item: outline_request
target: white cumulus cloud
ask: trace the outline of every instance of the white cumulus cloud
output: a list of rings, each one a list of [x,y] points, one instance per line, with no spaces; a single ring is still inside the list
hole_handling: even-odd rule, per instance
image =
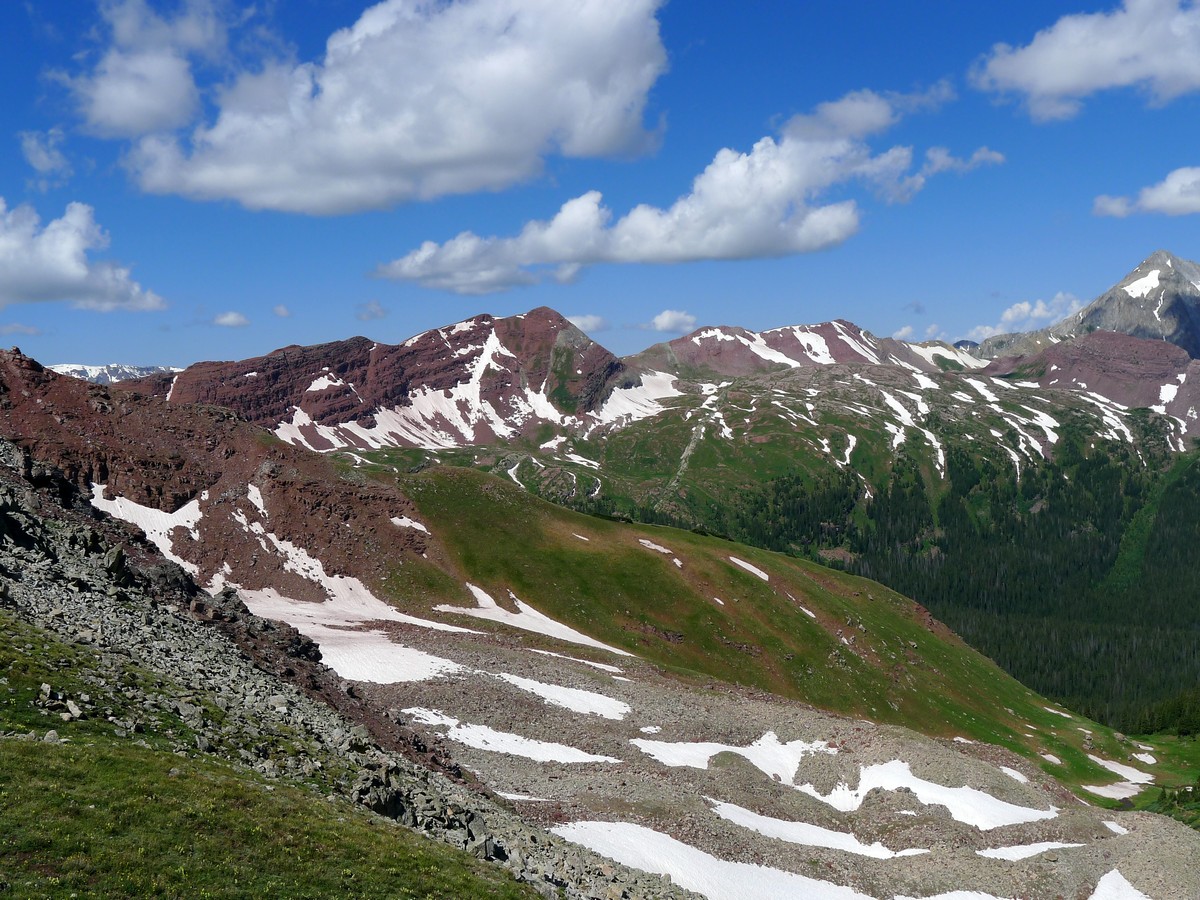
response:
[[[1003,158],[984,147],[967,160],[957,160],[944,150],[934,149],[922,168],[913,171],[913,149],[899,145],[875,155],[864,139],[892,125],[908,111],[936,105],[949,98],[949,89],[941,85],[917,95],[885,95],[860,90],[788,121],[778,136],[761,138],[748,153],[724,148],[692,182],[691,190],[665,209],[642,203],[617,219],[594,190],[565,202],[550,221],[529,221],[515,237],[482,237],[467,231],[441,244],[431,241],[376,270],[379,276],[467,294],[481,294],[538,282],[548,277],[561,281],[573,279],[581,267],[601,263],[668,263],[774,257],[817,251],[839,244],[858,231],[859,215],[855,200],[825,202],[824,195],[831,187],[853,180],[863,182],[889,201],[905,201],[924,186],[927,177],[941,171],[964,171]]]
[[[284,304],[278,304],[273,307],[272,311],[275,316],[282,318],[289,318],[292,314],[291,310]]]
[[[581,331],[590,334],[606,330],[609,326],[608,323],[602,316],[593,314],[583,314],[577,315],[567,316],[568,321]]]
[[[144,60],[161,66],[163,85],[151,94],[165,103],[161,114],[149,109],[107,125],[90,99],[85,112],[94,130],[139,136],[125,160],[143,190],[202,199],[234,199],[247,207],[317,214],[346,213],[446,195],[500,189],[538,175],[547,156],[590,157],[641,153],[655,145],[658,134],[643,123],[648,91],[667,66],[655,13],[663,0],[454,0],[443,3],[385,0],[365,10],[355,24],[330,35],[321,59],[302,63],[269,58],[240,71],[215,93],[215,119],[197,124],[186,136],[163,130],[194,120],[194,85],[183,55],[170,49],[165,58]],[[141,81],[102,72],[92,78],[116,85]]]
[[[43,225],[32,207],[23,204],[10,211],[0,197],[0,306],[24,302],[71,301],[76,307],[101,311],[124,310],[155,310],[165,308],[163,299],[133,280],[130,269],[112,262],[98,262],[88,259],[89,252],[108,247],[108,236],[95,221],[93,208],[83,203],[70,203],[62,216]]]
[[[226,28],[214,0],[185,0],[174,17],[159,16],[145,0],[107,0],[100,4],[100,11],[112,41],[89,72],[74,77],[60,73],[58,77],[71,92],[88,131],[103,137],[133,137],[189,124],[199,110],[200,94],[194,79],[192,57],[209,57],[221,52],[226,42]]]
[[[1095,214],[1122,217],[1139,212],[1160,213],[1170,215],[1182,215],[1200,213],[1200,167],[1184,167],[1172,171],[1160,182],[1142,189],[1136,199],[1120,196],[1101,195],[1095,199],[1093,210]]]
[[[247,317],[241,313],[236,311],[228,311],[219,314],[213,318],[213,324],[222,327],[243,327],[249,325],[249,321]]]
[[[980,325],[972,329],[968,335],[972,340],[980,341],[995,335],[1034,330],[1056,322],[1081,309],[1084,305],[1074,294],[1059,291],[1051,300],[1021,301],[1010,306],[1001,314],[1000,321],[994,325]]]
[[[914,333],[914,327],[911,325],[904,325],[893,333],[892,337],[898,340],[909,340]]]
[[[1036,35],[1028,45],[1017,47],[999,43],[974,67],[970,78],[982,90],[1022,94],[1034,120],[1066,119],[1077,114],[1085,98],[1101,90],[1126,87],[1141,87],[1159,104],[1200,89],[1200,6],[1192,0],[1127,0],[1111,12],[1066,15]]]
[[[654,331],[672,333],[688,333],[696,328],[697,320],[695,316],[685,311],[667,309],[656,315],[646,327]]]

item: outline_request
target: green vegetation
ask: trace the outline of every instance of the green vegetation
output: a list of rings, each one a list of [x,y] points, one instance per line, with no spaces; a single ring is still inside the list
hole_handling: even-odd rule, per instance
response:
[[[136,700],[143,690],[171,696],[177,689],[150,673],[129,668],[115,685],[100,675],[98,659],[88,648],[72,647],[0,610],[0,735],[0,797],[0,892],[7,897],[246,897],[535,897],[503,871],[342,801],[330,802],[308,787],[265,778],[214,756],[190,757],[166,749],[191,737],[188,729],[172,712]],[[53,709],[56,694],[90,705],[86,717],[65,722]],[[137,722],[136,732],[119,738],[109,716]],[[53,728],[62,740],[51,744],[41,739]],[[214,716],[220,712],[203,698],[192,696]]]
[[[52,745],[9,739],[0,744],[0,881],[12,897],[108,896],[233,897],[532,897],[502,871],[343,802],[328,802],[301,788],[270,782],[211,761],[190,760],[109,739]]]
[[[1124,731],[1195,729],[1187,692],[1200,691],[1200,572],[1190,558],[1200,540],[1200,452],[1174,454],[1146,410],[1130,413],[1137,443],[1098,439],[1090,414],[1058,409],[1059,437],[1052,458],[1036,463],[983,452],[969,433],[946,440],[944,473],[935,467],[933,447],[914,434],[895,452],[888,434],[865,430],[860,418],[854,448],[839,427],[816,429],[769,416],[746,419],[747,443],[713,438],[681,415],[669,415],[615,433],[586,450],[603,464],[599,473],[547,459],[545,469],[523,464],[516,472],[527,488],[561,504],[593,515],[697,530],[831,565],[873,579],[919,601],[972,645],[1035,690]],[[480,448],[441,455],[446,462],[499,470],[499,463]],[[726,410],[753,406],[735,387],[728,388]],[[502,459],[506,470],[523,457],[510,451]],[[999,439],[1015,447],[1021,438],[1011,430]],[[851,465],[840,468],[829,462],[848,455]],[[815,454],[811,447],[822,440],[828,449]]]

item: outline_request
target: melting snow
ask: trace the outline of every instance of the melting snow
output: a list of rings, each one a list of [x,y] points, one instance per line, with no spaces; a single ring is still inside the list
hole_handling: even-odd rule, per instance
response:
[[[1154,765],[1157,761],[1153,755],[1149,753],[1132,753],[1132,758],[1149,765]]]
[[[810,783],[798,786],[799,790],[843,812],[857,810],[872,789],[896,790],[905,787],[910,789],[924,805],[945,805],[954,819],[984,830],[1003,826],[1052,818],[1057,815],[1057,809],[1040,810],[1008,803],[977,789],[967,786],[951,788],[914,776],[907,762],[896,760],[887,763],[860,767],[859,786],[854,790],[844,783],[840,784],[828,795],[821,795]]]
[[[325,374],[315,379],[306,390],[306,393],[311,392],[319,392],[337,386],[342,386],[346,383],[339,378]]]
[[[920,389],[925,390],[931,390],[938,389],[937,383],[923,373],[913,372],[912,374]]]
[[[525,691],[537,695],[550,704],[585,714],[590,714],[613,720],[623,720],[631,709],[629,705],[621,701],[591,691],[548,684],[534,680],[500,672],[496,677]]]
[[[392,517],[391,522],[397,526],[417,530],[428,534],[430,533],[426,526],[419,522],[405,516],[400,517]]]
[[[1050,850],[1080,847],[1084,844],[1050,841],[1023,845],[1017,845],[976,851],[977,855],[993,859],[1016,861],[1028,858]]]
[[[1001,771],[1023,784],[1027,784],[1029,781],[1028,777],[1019,771],[1007,766],[1000,766]]]
[[[769,731],[745,748],[713,742],[668,742],[634,739],[630,742],[666,766],[706,769],[712,756],[727,752],[741,756],[774,780],[792,786],[800,762],[804,757],[821,753],[833,755],[838,751],[823,741],[806,742],[801,740],[781,743],[774,731]]]
[[[618,667],[606,664],[565,655],[546,650],[530,648],[530,652],[567,660],[579,663],[613,674],[620,674],[623,670]]]
[[[666,409],[658,401],[683,394],[675,386],[676,376],[660,372],[642,374],[640,386],[615,389],[599,410],[587,414],[594,422],[593,427],[619,422],[625,424],[656,415]]]
[[[552,451],[556,449],[567,440],[566,436],[561,435],[539,445],[539,449],[548,450]]]
[[[762,815],[730,803],[713,801],[709,798],[717,815],[726,820],[769,837],[797,844],[839,850],[876,859],[885,859],[929,853],[928,849],[910,849],[892,851],[879,842],[865,845],[852,833],[837,831],[802,822],[785,820]]]
[[[381,631],[363,631],[310,624],[301,631],[319,644],[323,662],[344,678],[355,681],[387,684],[422,681],[463,671],[464,667],[450,660],[396,643]]]
[[[996,394],[992,392],[982,380],[971,378],[965,378],[962,380],[970,385],[987,401],[991,403],[998,402],[999,398]]]
[[[92,506],[110,514],[114,517],[138,526],[165,557],[176,563],[195,577],[199,574],[199,567],[174,553],[171,534],[178,527],[186,528],[193,540],[199,540],[198,524],[202,517],[198,498],[193,499],[173,513],[167,513],[152,507],[144,506],[124,498],[105,499],[106,485],[92,483]]]
[[[1070,714],[1044,705],[1043,709],[1056,715],[1069,719],[1074,717]]]
[[[590,542],[590,538],[584,536],[577,533],[573,533],[573,536],[581,540],[586,542]]]
[[[756,576],[764,581],[769,581],[769,577],[767,573],[753,565],[736,557],[730,556],[729,560],[738,566]]]
[[[639,727],[639,731],[646,734],[656,734],[661,732],[661,726],[644,726],[640,728]]]
[[[1147,296],[1149,292],[1159,286],[1159,280],[1160,270],[1156,269],[1150,271],[1148,274],[1132,282],[1124,287],[1125,292],[1132,298],[1143,298]]]
[[[461,722],[436,710],[415,707],[402,710],[418,721],[431,726],[444,726],[448,728],[447,738],[472,748],[517,756],[541,762],[583,763],[589,762],[621,763],[619,759],[594,754],[566,745],[532,739],[515,734],[497,731],[487,726]]]
[[[565,458],[580,465],[596,470],[600,470],[600,465],[598,462],[574,453],[566,453]]]
[[[623,656],[633,656],[629,652],[609,646],[548,617],[509,593],[518,609],[516,613],[500,607],[488,594],[478,587],[468,583],[467,586],[479,604],[477,608],[458,607],[447,605],[440,605],[434,608],[442,612],[452,612],[501,623],[524,630],[538,633],[561,640],[605,650]]]
[[[1053,764],[1057,765],[1061,765],[1062,763],[1061,759],[1054,755],[1049,753],[1044,753],[1040,755],[1045,759]]]
[[[1114,869],[1101,878],[1089,900],[1151,900],[1151,898],[1137,889],[1124,878],[1118,870]]]
[[[1125,799],[1135,796],[1143,790],[1144,786],[1154,781],[1154,775],[1110,760],[1106,760],[1093,754],[1088,754],[1089,759],[1098,765],[1122,777],[1125,781],[1107,785],[1094,786],[1090,785],[1083,785],[1084,789],[1096,795],[1112,799]]]
[[[722,860],[654,830],[636,824],[620,822],[581,821],[550,829],[557,835],[631,867],[657,874],[670,874],[673,883],[713,900],[777,900],[782,897],[801,897],[807,900],[872,900],[868,896],[852,889],[774,868]]]
[[[1128,830],[1116,822],[1105,820],[1103,823],[1109,830],[1116,834],[1120,835],[1129,834]]]
[[[639,539],[639,543],[648,549],[650,549],[666,555],[672,555],[673,551],[663,546],[646,539]]]
[[[253,484],[247,485],[247,495],[249,500],[263,517],[267,517],[267,512],[263,496],[259,488]]]

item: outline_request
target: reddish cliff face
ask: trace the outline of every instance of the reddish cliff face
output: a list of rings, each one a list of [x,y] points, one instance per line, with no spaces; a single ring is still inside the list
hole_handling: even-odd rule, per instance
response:
[[[899,365],[920,371],[939,372],[938,356],[946,357],[954,368],[981,364],[945,345],[934,344],[918,347],[891,338],[879,339],[850,322],[841,319],[812,325],[784,327],[761,332],[726,326],[701,329],[691,334],[648,349],[630,360],[638,368],[693,373],[698,376],[739,377],[771,371],[846,363]]]
[[[1030,357],[997,359],[984,370],[985,374],[1011,376],[1019,380],[1035,381],[1043,387],[1064,389],[1073,388],[1102,395],[1131,408],[1150,407],[1182,419],[1192,419],[1200,405],[1200,361],[1193,360],[1183,348],[1161,340],[1149,340],[1115,332],[1097,331],[1078,338],[1058,343]]]
[[[377,344],[363,338],[307,347],[292,346],[240,362],[200,362],[175,376],[166,375],[119,383],[120,390],[167,398],[172,405],[201,403],[227,407],[248,420],[274,430],[286,440],[318,450],[388,446],[446,446],[483,443],[530,433],[547,422],[561,425],[597,407],[624,368],[619,360],[552,310],[540,308],[521,316],[498,319],[484,315],[413,337],[400,345]]]
[[[411,504],[397,488],[371,481],[339,478],[331,460],[288,445],[225,410],[205,406],[166,404],[164,400],[59,376],[17,352],[0,352],[0,434],[28,453],[27,465],[42,463],[56,467],[89,498],[94,484],[105,485],[105,499],[121,498],[149,509],[138,515],[176,514],[193,503],[194,524],[174,526],[164,518],[173,554],[195,570],[197,582],[207,584],[217,575],[251,588],[274,587],[296,599],[324,600],[318,586],[298,573],[287,552],[266,533],[301,548],[315,548],[327,575],[350,574],[370,584],[381,584],[389,568],[430,548],[426,533],[397,525],[391,520],[416,515]]]

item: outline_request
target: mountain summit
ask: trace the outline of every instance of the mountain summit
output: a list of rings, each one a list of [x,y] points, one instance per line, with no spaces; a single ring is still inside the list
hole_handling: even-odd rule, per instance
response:
[[[1179,258],[1164,250],[1158,250],[1111,288],[1082,310],[1045,329],[1028,333],[997,335],[984,341],[977,354],[986,358],[1025,356],[1036,353],[1057,342],[1097,331],[1111,331],[1148,339],[1166,341],[1181,347],[1193,358],[1200,358],[1200,264]]]

